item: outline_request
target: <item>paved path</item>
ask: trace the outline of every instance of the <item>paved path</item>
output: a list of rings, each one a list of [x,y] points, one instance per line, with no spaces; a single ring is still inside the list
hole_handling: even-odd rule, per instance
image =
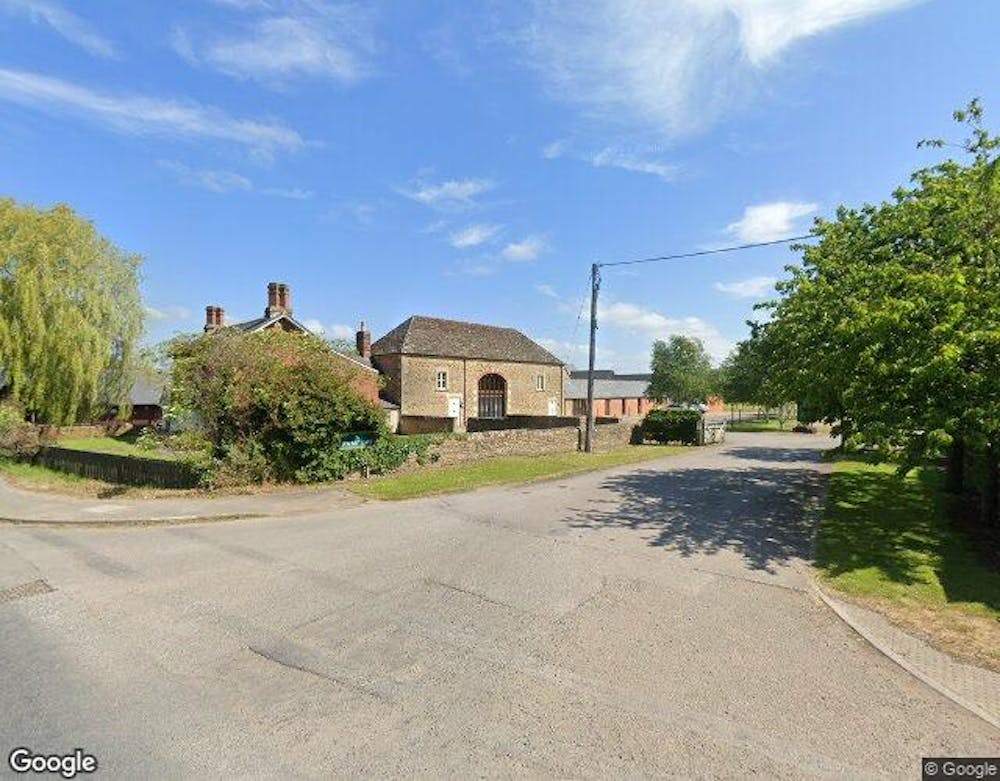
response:
[[[347,491],[331,487],[275,490],[269,493],[217,495],[182,496],[147,499],[112,495],[101,498],[84,498],[21,489],[0,478],[0,524],[34,522],[92,525],[115,523],[170,521],[305,514],[322,512],[361,504],[362,500]]]
[[[23,587],[0,606],[0,744],[62,751],[81,746],[97,755],[108,775],[120,777],[402,775],[636,776],[917,777],[921,755],[996,755],[1000,732],[946,700],[873,650],[812,595],[803,559],[811,548],[811,519],[825,480],[812,437],[734,434],[726,448],[542,484],[391,504],[373,504],[280,520],[130,529],[0,528],[0,572],[15,571]]]

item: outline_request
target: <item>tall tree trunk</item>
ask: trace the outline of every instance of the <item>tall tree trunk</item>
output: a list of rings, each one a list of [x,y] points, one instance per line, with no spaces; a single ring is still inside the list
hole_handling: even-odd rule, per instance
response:
[[[953,494],[961,494],[965,487],[965,440],[956,434],[953,439],[947,454],[946,467],[946,490]]]

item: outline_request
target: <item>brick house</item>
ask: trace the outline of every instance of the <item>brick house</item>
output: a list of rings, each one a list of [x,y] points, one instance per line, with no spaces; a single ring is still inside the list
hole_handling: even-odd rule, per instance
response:
[[[598,417],[643,417],[649,410],[662,406],[645,395],[651,378],[651,374],[617,374],[611,370],[594,370],[594,399],[593,403],[594,415]],[[569,415],[582,416],[587,414],[587,383],[588,371],[570,371],[566,387],[564,406],[564,414]]]
[[[384,375],[384,397],[399,406],[400,432],[463,429],[471,418],[502,419],[511,416],[558,416],[563,408],[565,369],[561,361],[516,329],[418,316],[412,316],[370,346],[371,361]]]
[[[255,333],[273,329],[280,329],[286,332],[314,335],[306,326],[294,318],[291,303],[291,287],[284,283],[272,282],[267,285],[267,303],[262,317],[227,325],[223,308],[215,305],[206,306],[206,321],[204,327],[205,333],[211,333],[224,329],[233,329],[249,333]],[[357,338],[357,352],[335,351],[336,359],[343,364],[344,369],[352,373],[351,385],[359,395],[386,410],[390,417],[391,406],[383,402],[379,397],[380,382],[378,370],[372,364],[370,358],[362,348],[362,335],[366,333],[363,322]]]

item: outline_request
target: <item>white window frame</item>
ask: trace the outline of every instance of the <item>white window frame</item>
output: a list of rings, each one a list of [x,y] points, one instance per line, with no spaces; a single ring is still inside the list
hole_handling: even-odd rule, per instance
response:
[[[447,370],[438,370],[436,374],[435,387],[437,391],[448,391],[448,381],[449,379]]]
[[[546,378],[544,374],[535,374],[535,390],[543,393],[546,389]]]

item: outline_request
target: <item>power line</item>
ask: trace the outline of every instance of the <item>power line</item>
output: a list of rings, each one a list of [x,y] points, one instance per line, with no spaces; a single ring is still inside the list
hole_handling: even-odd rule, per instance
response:
[[[671,260],[685,259],[757,248],[789,243],[814,238],[810,234],[763,242],[751,243],[706,250],[647,258],[623,261],[601,262],[595,264],[599,267],[621,266]]]
[[[631,260],[593,263],[591,267],[591,313],[587,389],[587,420],[584,449],[588,452],[593,452],[595,419],[593,406],[594,400],[594,376],[597,323],[597,303],[601,279],[600,268],[640,264],[664,261],[688,259],[718,254],[734,252],[789,243],[815,238],[810,234],[763,242],[750,243],[713,249]]]

